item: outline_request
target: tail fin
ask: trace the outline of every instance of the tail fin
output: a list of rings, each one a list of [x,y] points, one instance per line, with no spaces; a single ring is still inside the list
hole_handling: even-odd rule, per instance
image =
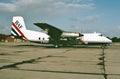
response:
[[[19,16],[15,16],[15,18],[14,16],[12,22],[11,35],[18,37],[23,37],[23,39],[27,39],[24,34],[26,29],[26,28],[23,17]]]

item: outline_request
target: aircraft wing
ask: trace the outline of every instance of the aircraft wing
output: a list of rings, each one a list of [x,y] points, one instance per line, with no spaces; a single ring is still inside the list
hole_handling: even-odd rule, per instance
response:
[[[35,25],[42,29],[46,32],[48,32],[46,33],[52,37],[52,38],[56,39],[60,38],[60,37],[63,32],[62,30],[55,27],[49,24],[45,23],[34,23],[34,25]]]

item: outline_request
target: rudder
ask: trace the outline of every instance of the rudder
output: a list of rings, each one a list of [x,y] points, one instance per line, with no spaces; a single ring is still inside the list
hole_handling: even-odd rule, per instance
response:
[[[24,33],[26,29],[26,28],[23,17],[19,16],[15,16],[15,18],[14,16],[12,22],[11,35],[19,37],[24,37],[24,39],[27,39],[24,34]]]

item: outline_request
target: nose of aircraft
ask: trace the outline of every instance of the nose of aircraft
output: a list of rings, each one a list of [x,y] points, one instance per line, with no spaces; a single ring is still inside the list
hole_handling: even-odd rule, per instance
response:
[[[111,42],[113,41],[107,38],[107,42],[109,43],[113,43]]]

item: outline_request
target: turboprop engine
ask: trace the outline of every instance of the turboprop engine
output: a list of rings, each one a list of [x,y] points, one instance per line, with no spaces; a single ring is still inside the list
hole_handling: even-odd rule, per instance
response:
[[[61,35],[61,37],[72,37],[70,38],[75,37],[80,37],[82,35],[80,33],[70,32],[63,32]]]

